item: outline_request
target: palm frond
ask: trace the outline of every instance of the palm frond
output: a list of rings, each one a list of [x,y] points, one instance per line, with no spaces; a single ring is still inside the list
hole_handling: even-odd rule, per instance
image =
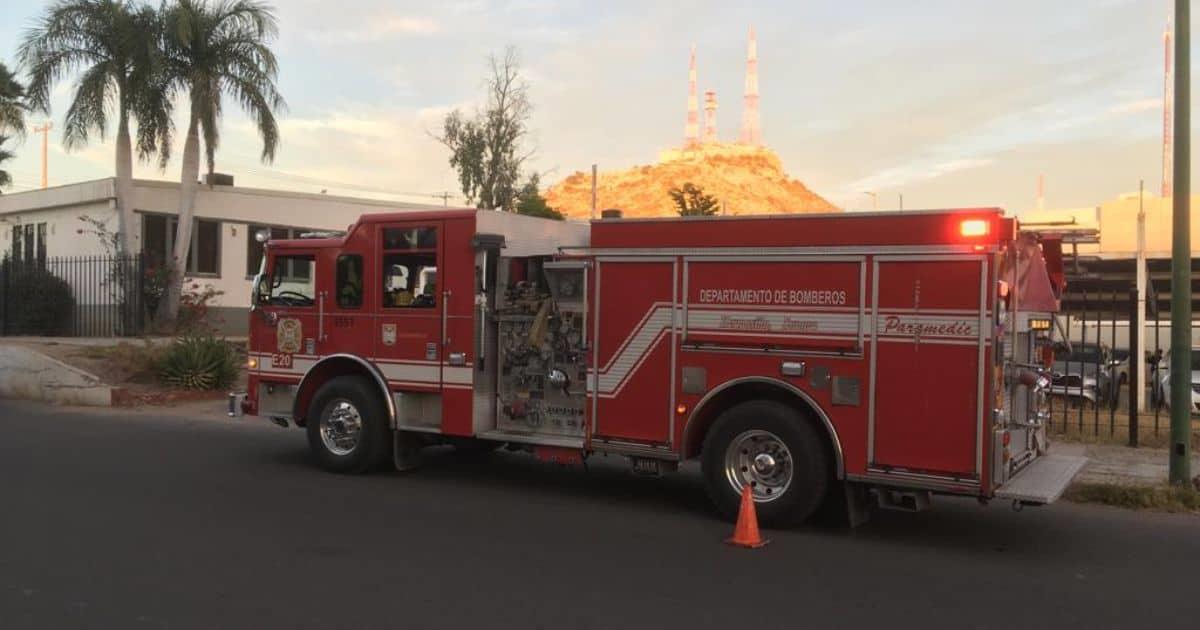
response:
[[[223,97],[228,93],[254,121],[263,145],[262,159],[265,163],[273,160],[279,143],[279,130],[275,115],[287,107],[276,86],[278,63],[268,44],[278,33],[277,22],[271,5],[255,0],[221,0],[213,3],[200,0],[177,0],[164,14],[165,51],[179,88],[186,90],[190,97],[192,115],[199,124],[205,145],[205,155],[209,171],[215,167],[215,154],[220,145],[220,122],[223,111]]]
[[[134,119],[138,121],[138,155],[146,160],[163,146],[169,155],[172,126],[170,122],[171,109],[166,67],[161,54],[160,24],[157,12],[153,8],[133,5],[129,0],[60,0],[50,6],[36,23],[24,33],[17,54],[18,62],[29,78],[27,100],[29,107],[49,113],[51,88],[68,76],[79,75],[64,126],[64,136],[68,149],[83,146],[93,135],[104,140],[113,112],[121,120]]]

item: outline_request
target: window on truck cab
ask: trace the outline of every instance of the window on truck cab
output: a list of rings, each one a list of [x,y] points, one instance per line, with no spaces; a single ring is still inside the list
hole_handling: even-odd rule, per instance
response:
[[[337,303],[340,308],[359,308],[362,304],[362,291],[363,263],[362,256],[355,254],[338,256],[336,266],[336,295]]]
[[[387,308],[432,308],[437,306],[437,227],[432,227],[400,228],[384,228],[382,232],[382,242],[384,253],[382,261],[382,307]]]
[[[263,304],[277,306],[307,307],[315,304],[315,288],[314,275],[315,257],[309,253],[301,255],[282,255],[274,257],[272,261],[269,280],[265,291],[260,292],[260,300]]]

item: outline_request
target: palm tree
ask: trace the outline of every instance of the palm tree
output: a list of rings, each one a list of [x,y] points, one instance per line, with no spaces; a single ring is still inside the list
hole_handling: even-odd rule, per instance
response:
[[[25,125],[24,116],[26,109],[24,101],[24,88],[4,64],[0,62],[0,164],[15,157],[13,153],[2,147],[10,138],[4,133],[10,131],[20,135],[25,133]],[[0,189],[11,185],[12,181],[11,176],[7,171],[0,169]]]
[[[213,173],[215,153],[220,143],[220,120],[223,110],[223,98],[228,92],[254,121],[263,145],[261,159],[268,163],[273,160],[280,139],[275,114],[286,106],[276,87],[277,61],[268,44],[277,34],[277,25],[272,6],[256,0],[178,0],[174,5],[164,6],[161,12],[167,68],[173,88],[187,94],[190,104],[187,134],[183,148],[178,222],[172,257],[172,277],[158,313],[160,320],[174,319],[178,312],[183,275],[188,257],[200,163],[199,146],[202,133],[208,174]]]
[[[8,151],[3,148],[4,143],[8,140],[7,136],[0,135],[0,164],[14,157],[14,154]],[[6,171],[0,168],[0,190],[12,184],[11,175]]]
[[[126,0],[61,0],[49,7],[35,26],[26,31],[18,51],[19,62],[29,76],[27,101],[31,107],[49,113],[51,87],[61,79],[79,72],[72,102],[65,116],[64,143],[68,150],[84,146],[94,133],[103,142],[114,108],[117,119],[115,173],[117,182],[118,232],[122,237],[121,245],[126,252],[138,252],[131,205],[132,175],[131,118],[138,121],[138,155],[143,161],[158,153],[164,163],[169,154],[170,120],[171,108],[161,81],[156,12],[148,7],[136,8]]]
[[[24,101],[25,93],[24,87],[18,82],[13,73],[0,61],[0,133],[11,131],[19,135],[25,134],[25,122],[24,117],[27,108]]]

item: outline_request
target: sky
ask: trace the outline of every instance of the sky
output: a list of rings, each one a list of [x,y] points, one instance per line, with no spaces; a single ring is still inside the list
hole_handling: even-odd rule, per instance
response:
[[[660,150],[683,143],[689,47],[697,48],[700,90],[717,91],[719,136],[734,141],[740,122],[747,28],[758,31],[763,142],[779,154],[788,173],[843,208],[871,209],[875,192],[879,209],[895,208],[903,194],[905,209],[997,205],[1019,213],[1034,206],[1038,175],[1045,175],[1046,207],[1088,207],[1137,189],[1140,179],[1154,192],[1161,178],[1163,31],[1170,13],[1170,0],[799,0],[772,2],[473,0],[418,2],[389,0],[275,0],[281,33],[275,47],[280,63],[279,87],[289,106],[281,118],[281,147],[273,164],[259,162],[260,145],[246,117],[228,100],[216,170],[234,174],[239,185],[428,202],[458,186],[445,149],[431,137],[448,111],[475,108],[482,99],[487,56],[516,45],[533,102],[531,168],[550,184],[596,163],[602,171],[652,163]],[[99,142],[67,154],[61,146],[61,116],[69,104],[70,80],[53,92],[50,185],[112,176],[113,146]],[[5,0],[0,23],[0,59],[12,67],[21,33],[49,3],[33,0]],[[28,135],[7,167],[19,192],[39,185],[41,136]],[[162,171],[152,164],[134,166],[137,177],[178,180],[178,160]]]

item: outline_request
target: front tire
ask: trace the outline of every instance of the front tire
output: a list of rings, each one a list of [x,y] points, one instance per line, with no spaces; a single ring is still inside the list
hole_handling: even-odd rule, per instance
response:
[[[743,486],[750,485],[759,521],[766,526],[788,526],[804,522],[818,510],[826,494],[830,477],[830,465],[824,437],[810,419],[785,404],[769,400],[755,400],[739,404],[723,412],[706,437],[702,453],[702,468],[709,496],[724,517],[731,520],[736,519]]]
[[[364,378],[357,376],[341,376],[330,380],[320,387],[311,401],[307,418],[306,431],[311,453],[317,464],[331,472],[359,474],[381,467],[390,460],[391,441],[385,408],[376,389]]]

